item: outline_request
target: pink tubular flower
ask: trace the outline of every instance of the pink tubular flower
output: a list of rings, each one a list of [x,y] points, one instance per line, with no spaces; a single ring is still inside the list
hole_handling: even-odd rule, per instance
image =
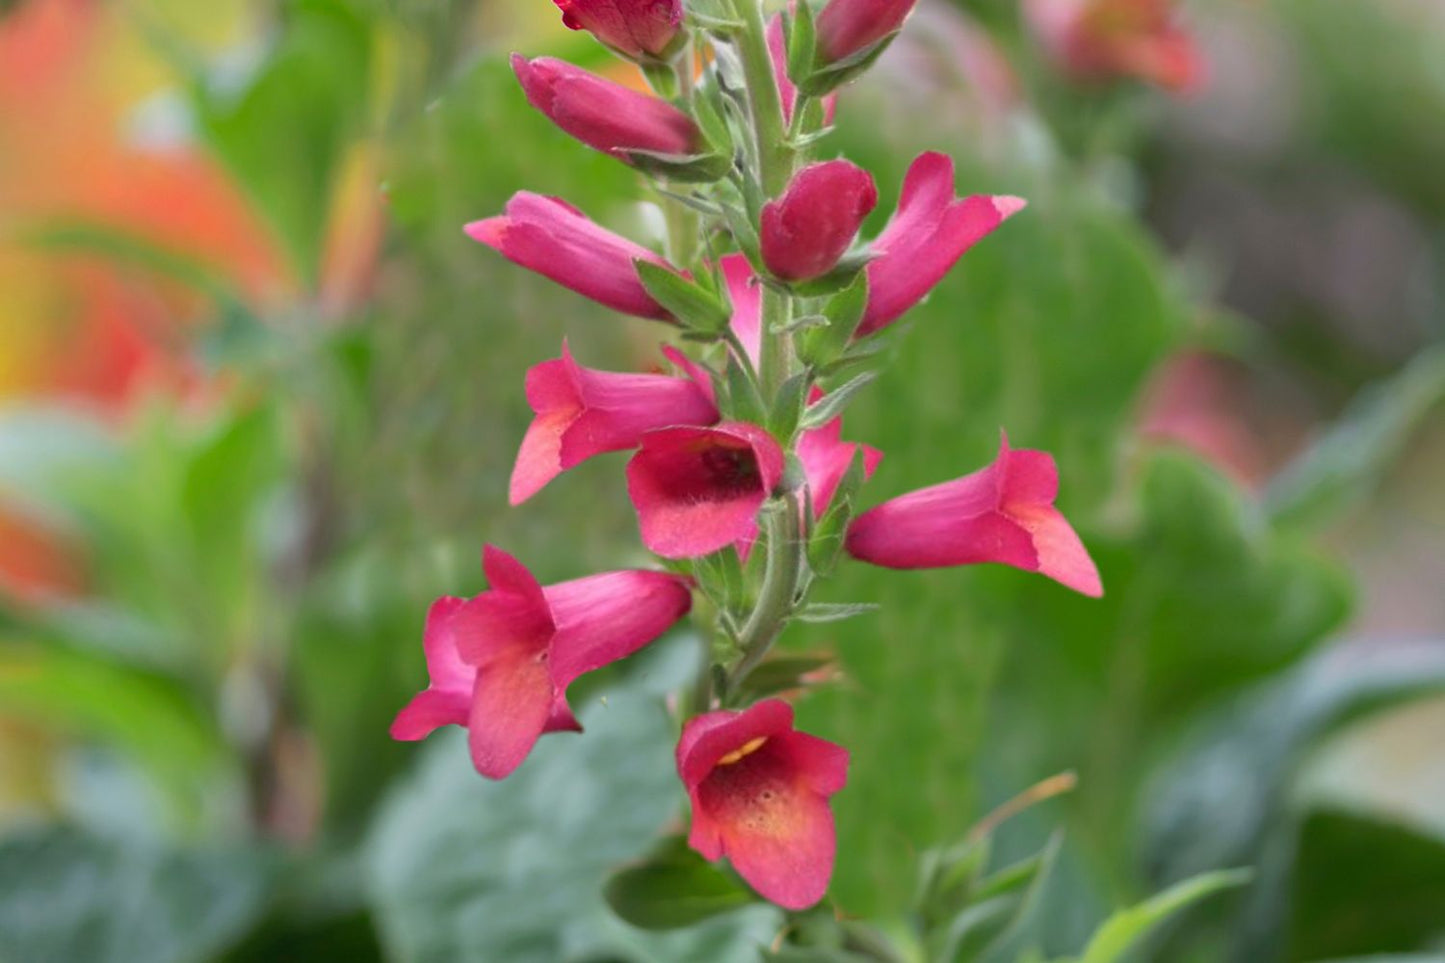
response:
[[[691,608],[689,580],[665,573],[637,570],[610,572],[542,588],[528,570],[507,553],[487,545],[482,562],[491,588],[470,600],[448,597],[437,600],[429,613],[424,640],[430,685],[399,712],[390,729],[393,739],[419,741],[440,726],[454,724],[467,727],[472,760],[479,773],[490,778],[503,779],[525,759],[541,733],[562,730],[581,731],[565,700],[565,688],[577,677],[632,654],[662,634]]]
[[[773,17],[768,25],[766,37],[783,108],[785,122],[791,123],[797,98],[796,87],[788,76],[786,40],[783,25],[782,14]],[[837,94],[828,94],[823,99],[823,113],[825,125],[833,123],[836,110]]]
[[[511,63],[529,102],[564,131],[593,148],[628,161],[628,151],[643,151],[665,155],[687,156],[697,153],[703,144],[700,130],[686,114],[664,101],[619,85],[561,60],[545,57],[528,60],[519,54],[512,55]]]
[[[1025,7],[1031,26],[1049,53],[1069,76],[1084,82],[1134,77],[1182,94],[1197,88],[1205,80],[1206,68],[1193,37],[1179,26],[1170,0],[1030,0]]]
[[[680,32],[683,17],[682,0],[553,0],[562,11],[564,24],[574,30],[585,29],[606,45],[633,59],[665,57]]]
[[[967,250],[1027,204],[1023,199],[1010,196],[973,195],[959,200],[954,193],[954,164],[947,155],[928,151],[914,160],[906,175],[897,212],[871,248],[876,256],[868,265],[869,303],[856,335],[862,337],[885,328],[922,299],[941,280]]]
[[[529,370],[526,381],[527,401],[536,415],[523,440],[511,479],[509,497],[512,505],[521,504],[561,473],[598,454],[637,447],[644,432],[672,425],[712,425],[720,416],[708,393],[692,379],[653,374],[616,373],[585,368],[576,363],[564,341],[562,357],[538,364]]]
[[[736,870],[765,898],[787,909],[800,910],[816,904],[826,893],[835,860],[836,832],[828,798],[846,786],[848,751],[835,744],[793,729],[793,708],[781,700],[769,699],[742,711],[715,711],[692,718],[686,723],[676,753],[678,771],[691,800],[692,818],[689,845],[709,861],[727,856]]]
[[[761,255],[770,272],[783,281],[806,281],[822,276],[834,268],[854,239],[863,221],[877,204],[878,195],[872,176],[847,160],[834,160],[812,164],[795,174],[782,195],[764,205],[761,214]]]
[[[1042,451],[1010,449],[1005,435],[996,461],[990,466],[959,479],[906,494],[882,504],[859,516],[850,526],[844,547],[856,559],[889,568],[928,568],[994,562],[1041,573],[1083,594],[1096,597],[1103,594],[1097,569],[1075,532],[1053,505],[1059,484],[1054,458]]]
[[[674,427],[648,432],[627,467],[628,489],[639,518],[642,540],[649,549],[666,558],[695,558],[721,549],[752,532],[757,512],[781,479],[785,455],[776,441],[761,427],[732,421],[712,428]]]
[[[903,23],[918,0],[830,0],[816,18],[816,30],[819,60],[824,64],[835,64],[863,53],[902,27]]]
[[[495,249],[505,257],[599,303],[623,313],[656,320],[672,321],[671,315],[645,290],[633,262],[639,258],[664,267],[671,267],[656,253],[602,228],[566,202],[524,191],[515,194],[507,204],[504,215],[469,223],[464,229],[470,237]]]
[[[724,280],[733,309],[730,326],[755,365],[759,363],[761,347],[761,292],[758,282],[745,256],[735,253],[722,256],[720,260]]]
[[[863,453],[864,478],[871,478],[883,456],[882,452],[869,445],[841,441],[842,419],[841,415],[818,428],[804,432],[798,436],[797,453],[809,486],[815,519],[821,518],[831,504],[833,497],[859,450]]]

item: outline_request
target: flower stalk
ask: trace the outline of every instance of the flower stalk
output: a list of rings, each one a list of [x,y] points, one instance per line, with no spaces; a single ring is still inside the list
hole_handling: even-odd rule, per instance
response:
[[[955,196],[952,160],[932,153],[915,160],[887,229],[869,245],[856,237],[879,197],[872,175],[843,159],[803,164],[832,119],[834,90],[881,55],[913,7],[909,0],[853,0],[828,0],[815,21],[804,3],[768,23],[761,0],[631,0],[558,0],[566,19],[642,69],[655,97],[549,58],[513,60],[528,102],[587,147],[609,154],[653,183],[664,215],[666,257],[614,233],[560,199],[520,192],[499,215],[468,224],[467,234],[513,262],[613,310],[656,321],[683,342],[661,348],[674,372],[637,374],[590,369],[568,351],[531,369],[524,386],[534,418],[522,440],[509,496],[518,505],[592,455],[630,449],[626,480],[642,543],[665,562],[667,571],[623,570],[542,587],[516,559],[493,547],[485,552],[489,590],[471,599],[443,598],[433,608],[424,637],[430,683],[396,719],[395,737],[418,740],[442,725],[465,726],[474,765],[483,776],[502,779],[522,764],[543,734],[579,730],[565,697],[571,681],[649,644],[692,609],[695,592],[714,633],[679,715],[678,772],[693,808],[689,845],[710,861],[725,858],[762,896],[792,911],[815,905],[827,891],[836,844],[829,798],[845,786],[849,755],[844,748],[795,729],[788,702],[820,681],[790,667],[748,686],[749,675],[764,665],[790,622],[848,617],[871,610],[867,604],[806,605],[806,595],[844,556],[893,569],[996,562],[1043,574],[1088,595],[1101,591],[1093,562],[1054,504],[1058,476],[1047,454],[1003,447],[994,466],[858,513],[857,506],[882,452],[841,438],[844,408],[874,379],[880,355],[867,341],[924,298],[965,252],[1024,206],[1017,197]]]

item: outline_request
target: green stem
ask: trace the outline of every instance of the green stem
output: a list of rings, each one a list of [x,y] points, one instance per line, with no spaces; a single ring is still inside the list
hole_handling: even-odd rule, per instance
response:
[[[791,177],[795,158],[787,133],[783,109],[766,37],[766,29],[761,0],[734,0],[735,10],[746,26],[735,38],[746,80],[760,169],[758,173],[765,193],[769,197],[777,196],[785,189]]]
[[[696,210],[671,197],[663,196],[662,205],[667,233],[666,243],[668,258],[675,265],[682,268],[690,268],[697,259],[702,246],[701,231],[701,218]],[[684,110],[689,110],[693,87],[693,46],[690,41],[679,54],[673,65],[679,101]],[[686,191],[687,185],[677,185],[677,189]]]
[[[770,512],[764,522],[768,556],[764,580],[755,607],[740,631],[740,638],[743,655],[729,674],[727,690],[730,695],[764,657],[778,637],[792,612],[800,578],[803,573],[802,555],[803,547],[799,535],[800,518],[796,493],[786,490],[781,496],[782,510]]]

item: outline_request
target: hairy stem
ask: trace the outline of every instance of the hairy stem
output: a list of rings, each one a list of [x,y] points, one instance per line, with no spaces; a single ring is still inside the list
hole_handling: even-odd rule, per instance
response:
[[[792,612],[803,568],[798,501],[795,492],[785,491],[781,497],[782,509],[767,514],[763,523],[768,555],[764,581],[754,609],[743,626],[740,635],[743,654],[729,674],[727,690],[730,694],[764,657],[778,637]]]

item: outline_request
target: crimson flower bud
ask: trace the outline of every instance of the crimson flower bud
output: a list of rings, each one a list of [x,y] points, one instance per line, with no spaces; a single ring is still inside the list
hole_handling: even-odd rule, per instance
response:
[[[565,201],[524,191],[511,197],[502,215],[466,224],[466,235],[498,251],[506,258],[616,311],[654,320],[672,321],[672,315],[648,293],[638,276],[634,261],[643,260],[669,268],[660,256],[598,225]]]
[[[918,0],[831,0],[817,16],[816,25],[817,46],[819,61],[825,65],[836,64],[865,53],[900,28]]]
[[[877,204],[878,196],[875,184],[867,172],[845,160],[834,160],[811,165],[795,174],[782,196],[765,205],[761,214],[761,254],[766,266],[777,278],[787,281],[807,281],[826,274],[835,267],[852,242],[863,221]]]
[[[593,148],[632,163],[631,152],[684,157],[700,153],[704,146],[704,137],[688,115],[663,100],[629,89],[559,59],[544,57],[531,60],[514,53],[511,63],[529,102],[564,131]]]
[[[585,29],[606,45],[631,59],[664,59],[675,48],[683,18],[682,0],[553,0],[562,11],[564,24],[574,30]]]

